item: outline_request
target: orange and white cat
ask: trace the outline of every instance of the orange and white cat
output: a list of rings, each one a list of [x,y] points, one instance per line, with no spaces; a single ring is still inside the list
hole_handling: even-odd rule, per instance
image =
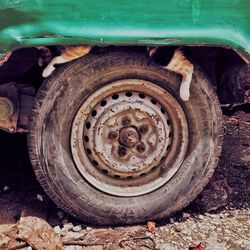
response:
[[[43,71],[42,76],[46,78],[47,77],[55,70],[54,64],[60,64],[68,62],[73,60],[84,56],[88,54],[92,48],[94,46],[88,45],[80,45],[78,46],[68,46],[63,50],[61,55],[54,57]]]
[[[192,63],[187,59],[180,48],[177,48],[173,53],[172,57],[170,57],[170,60],[164,68],[179,74],[182,76],[182,80],[180,86],[179,92],[180,98],[184,101],[188,101],[190,96],[190,87],[192,79],[194,67]],[[148,48],[149,56],[153,57],[156,53],[158,49],[157,47],[153,48]]]
[[[163,68],[165,68],[171,71],[178,73],[182,76],[182,79],[179,92],[180,98],[184,101],[188,101],[190,96],[190,87],[192,79],[194,67],[192,63],[184,56],[183,52],[179,49],[175,50],[174,54],[168,65]]]
[[[174,52],[168,63],[164,68],[177,73],[181,75],[182,79],[179,92],[180,98],[184,101],[188,101],[190,96],[190,87],[192,79],[193,71],[194,67],[192,63],[185,57],[181,49],[177,48]],[[88,54],[91,50],[93,46],[89,45],[82,45],[78,46],[69,46],[65,48],[62,52],[62,54],[52,59],[45,69],[44,69],[42,73],[43,77],[48,77],[55,69],[54,64],[60,64],[65,63],[84,56]],[[148,48],[148,53],[151,58],[156,52],[158,48]]]

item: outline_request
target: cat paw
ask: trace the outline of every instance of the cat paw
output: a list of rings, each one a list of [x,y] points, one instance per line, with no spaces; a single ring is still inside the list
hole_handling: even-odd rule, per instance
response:
[[[50,75],[52,74],[52,73],[55,69],[55,67],[48,65],[43,71],[42,75],[45,79],[46,78]]]
[[[190,96],[190,95],[189,91],[184,90],[186,91],[184,91],[180,90],[180,98],[184,101],[188,101]]]

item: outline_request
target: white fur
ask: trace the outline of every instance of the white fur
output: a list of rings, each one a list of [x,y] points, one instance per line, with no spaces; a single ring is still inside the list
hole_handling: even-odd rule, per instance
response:
[[[66,48],[66,49],[61,55],[54,58],[52,60],[47,66],[44,70],[42,74],[43,77],[48,77],[55,69],[54,65],[56,64],[60,64],[68,62],[73,60],[84,56],[89,53],[93,46],[91,45],[81,45],[77,46],[70,46]],[[67,54],[67,49],[72,52],[68,55]]]
[[[174,53],[174,54],[169,63],[165,68],[174,72],[178,73],[182,75],[182,79],[179,92],[180,96],[183,101],[188,101],[190,96],[190,87],[192,79],[193,71],[193,65],[183,54],[181,50],[177,49]],[[54,65],[56,64],[60,64],[68,62],[72,60],[73,59],[65,59],[62,55],[54,58],[51,61],[43,71],[42,76],[45,78],[49,76],[55,69]],[[154,49],[149,51],[149,55],[152,56],[152,54],[156,52]]]
[[[49,76],[55,69],[54,65],[56,64],[60,64],[65,63],[71,60],[66,59],[62,56],[58,56],[54,58],[51,61],[43,71],[42,76],[45,78]]]
[[[183,54],[181,50],[177,49],[174,53],[174,54],[168,65],[165,68],[174,72],[178,73],[182,75],[182,79],[179,92],[180,94],[181,99],[184,101],[188,101],[190,96],[190,87],[192,79],[193,71],[193,65]]]
[[[183,101],[188,101],[190,96],[190,87],[192,79],[192,73],[191,73],[187,75],[183,75],[183,76],[179,92],[180,92],[180,96]]]

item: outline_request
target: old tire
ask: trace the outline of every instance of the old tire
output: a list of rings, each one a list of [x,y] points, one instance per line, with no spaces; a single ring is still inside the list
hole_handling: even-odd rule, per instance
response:
[[[178,95],[180,80],[179,76],[149,62],[145,55],[121,52],[114,52],[88,56],[61,67],[43,84],[37,94],[31,117],[28,139],[30,156],[32,164],[38,180],[46,192],[57,205],[72,215],[86,222],[107,225],[135,223],[159,219],[175,212],[190,203],[201,191],[208,182],[218,162],[222,144],[222,116],[218,100],[207,79],[196,66],[191,86],[191,96],[189,102],[183,102]],[[146,121],[147,132],[140,128]]]

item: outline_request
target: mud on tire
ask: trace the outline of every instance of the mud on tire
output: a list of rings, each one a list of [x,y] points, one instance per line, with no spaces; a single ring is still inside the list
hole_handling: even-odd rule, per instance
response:
[[[189,102],[183,102],[178,95],[181,77],[148,61],[147,56],[135,53],[115,52],[97,55],[90,55],[61,67],[50,77],[44,83],[38,91],[31,117],[28,139],[30,158],[38,180],[51,199],[64,210],[83,221],[101,225],[128,224],[158,219],[169,215],[179,210],[188,204],[200,193],[211,177],[218,161],[221,151],[223,133],[222,126],[222,117],[219,102],[208,80],[196,65],[195,68],[191,88],[191,96]],[[72,132],[77,114],[88,98],[107,86],[115,82],[120,82],[121,86],[123,81],[129,81],[148,83],[137,87],[136,83],[131,91],[138,94],[143,92],[149,95],[150,83],[165,92],[157,102],[162,103],[166,110],[172,118],[172,125],[176,124],[176,132],[172,135],[176,138],[175,146],[171,145],[172,158],[168,163],[167,168],[162,167],[168,155],[159,162],[155,171],[145,173],[130,180],[127,175],[121,175],[118,183],[112,175],[108,176],[99,169],[92,165],[92,170],[85,168],[85,163],[76,162],[72,148]],[[125,188],[128,192],[122,193],[109,191],[95,184],[102,182],[110,186]],[[178,158],[184,134],[186,135],[186,147],[178,167],[174,159]],[[138,179],[139,186],[157,183],[150,191],[134,188]],[[175,105],[168,109],[167,98],[173,98],[179,108],[174,115]],[[174,165],[175,169],[170,178],[164,179],[165,171],[170,171]],[[187,124],[187,128],[180,123],[180,111]],[[90,157],[87,157],[88,164],[93,163]],[[91,182],[92,178],[96,178],[97,182]],[[128,87],[124,87],[124,92],[128,91]],[[134,194],[133,190],[140,190]],[[88,107],[90,112],[93,107]],[[85,158],[87,153],[83,152]],[[82,170],[79,164],[83,165]]]

